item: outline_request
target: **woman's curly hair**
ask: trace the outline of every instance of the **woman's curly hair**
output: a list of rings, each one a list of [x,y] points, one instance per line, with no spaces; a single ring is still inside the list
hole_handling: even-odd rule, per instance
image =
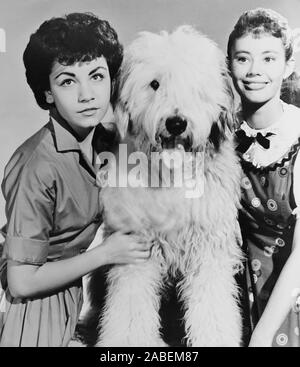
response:
[[[100,19],[92,13],[71,13],[63,17],[53,18],[44,22],[35,33],[31,35],[30,40],[23,54],[23,59],[26,71],[26,75],[27,81],[33,92],[39,106],[43,109],[49,109],[51,105],[47,103],[44,92],[50,89],[49,78],[52,68],[54,62],[58,62],[64,65],[71,65],[78,61],[86,62],[102,56],[106,59],[109,69],[111,80],[115,78],[122,62],[123,56],[123,48],[118,39],[117,33],[110,25],[108,21]]]

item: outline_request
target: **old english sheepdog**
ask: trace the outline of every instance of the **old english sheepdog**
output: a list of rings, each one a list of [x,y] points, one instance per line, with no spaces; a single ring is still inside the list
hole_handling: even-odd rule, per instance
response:
[[[107,291],[99,322],[98,346],[156,347],[165,345],[160,333],[160,323],[159,310],[162,292],[169,277],[180,275],[175,289],[183,306],[186,342],[188,346],[239,346],[241,335],[241,318],[237,299],[238,291],[234,276],[241,264],[237,210],[239,203],[239,190],[240,170],[231,135],[233,124],[233,98],[228,82],[225,58],[215,43],[190,26],[181,26],[172,33],[162,32],[158,34],[143,31],[126,50],[120,74],[116,112],[118,128],[121,136],[132,145],[130,154],[121,145],[117,164],[107,164],[105,180],[100,199],[103,204],[105,228],[107,234],[117,230],[131,233],[140,240],[152,243],[151,258],[142,264],[132,265],[115,265],[107,271]],[[108,183],[108,175],[117,177]]]

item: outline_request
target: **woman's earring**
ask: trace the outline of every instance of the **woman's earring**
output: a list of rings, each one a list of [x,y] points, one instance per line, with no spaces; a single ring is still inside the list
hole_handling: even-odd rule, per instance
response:
[[[54,99],[51,92],[49,91],[45,91],[46,102],[49,104],[50,104],[54,103]]]

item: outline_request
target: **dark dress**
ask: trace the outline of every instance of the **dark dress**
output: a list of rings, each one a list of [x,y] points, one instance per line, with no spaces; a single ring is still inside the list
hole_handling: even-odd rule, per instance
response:
[[[257,168],[250,162],[244,160],[241,153],[241,162],[244,174],[242,180],[242,209],[240,213],[240,222],[243,239],[243,243],[247,258],[245,277],[247,288],[244,293],[249,297],[244,304],[245,330],[249,335],[245,335],[245,340],[249,341],[250,334],[253,330],[262,314],[280,274],[291,252],[296,219],[293,211],[296,206],[293,190],[293,172],[295,160],[299,151],[300,143],[300,138],[280,160],[265,167]],[[300,346],[299,328],[300,324],[299,310],[295,305],[290,311],[284,322],[278,330],[273,340],[273,346]]]
[[[46,125],[16,150],[6,167],[2,185],[2,189],[6,202],[6,214],[8,222],[2,231],[5,238],[1,266],[1,284],[5,292],[5,300],[1,303],[0,326],[0,346],[67,346],[74,332],[83,301],[81,280],[76,281],[50,295],[46,294],[38,298],[22,299],[13,298],[9,292],[6,279],[6,262],[10,260],[26,264],[41,265],[45,263],[69,258],[85,251],[93,239],[102,221],[99,200],[99,189],[95,182],[95,171],[85,158],[76,139],[70,132],[65,124],[52,116]]]

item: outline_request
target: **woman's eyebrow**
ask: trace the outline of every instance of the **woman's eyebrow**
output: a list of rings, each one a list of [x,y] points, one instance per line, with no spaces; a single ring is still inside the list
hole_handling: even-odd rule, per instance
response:
[[[91,71],[90,71],[88,75],[90,75],[94,73],[95,72],[100,69],[107,70],[107,68],[103,66],[99,66],[97,67]]]
[[[63,71],[57,75],[54,79],[56,79],[60,76],[62,75],[66,75],[72,77],[76,77],[76,75],[77,74],[73,73],[67,71]],[[92,75],[94,73],[98,70],[100,69],[107,70],[107,68],[103,66],[99,66],[90,71],[88,75]]]
[[[274,53],[278,54],[279,52],[275,50],[267,50],[262,53],[264,54],[270,53]]]
[[[60,76],[63,75],[72,76],[70,77],[75,77],[75,74],[74,73],[66,72],[62,72],[58,74],[54,79],[56,79]]]
[[[234,55],[241,53],[251,54],[249,53],[251,52],[243,50],[239,50],[233,53],[236,54]]]
[[[243,50],[239,50],[235,52],[234,51],[234,55],[243,54],[251,54],[251,52]],[[278,54],[279,52],[275,50],[271,50],[273,49],[269,50],[266,50],[262,52],[262,54],[266,54],[271,53]]]

